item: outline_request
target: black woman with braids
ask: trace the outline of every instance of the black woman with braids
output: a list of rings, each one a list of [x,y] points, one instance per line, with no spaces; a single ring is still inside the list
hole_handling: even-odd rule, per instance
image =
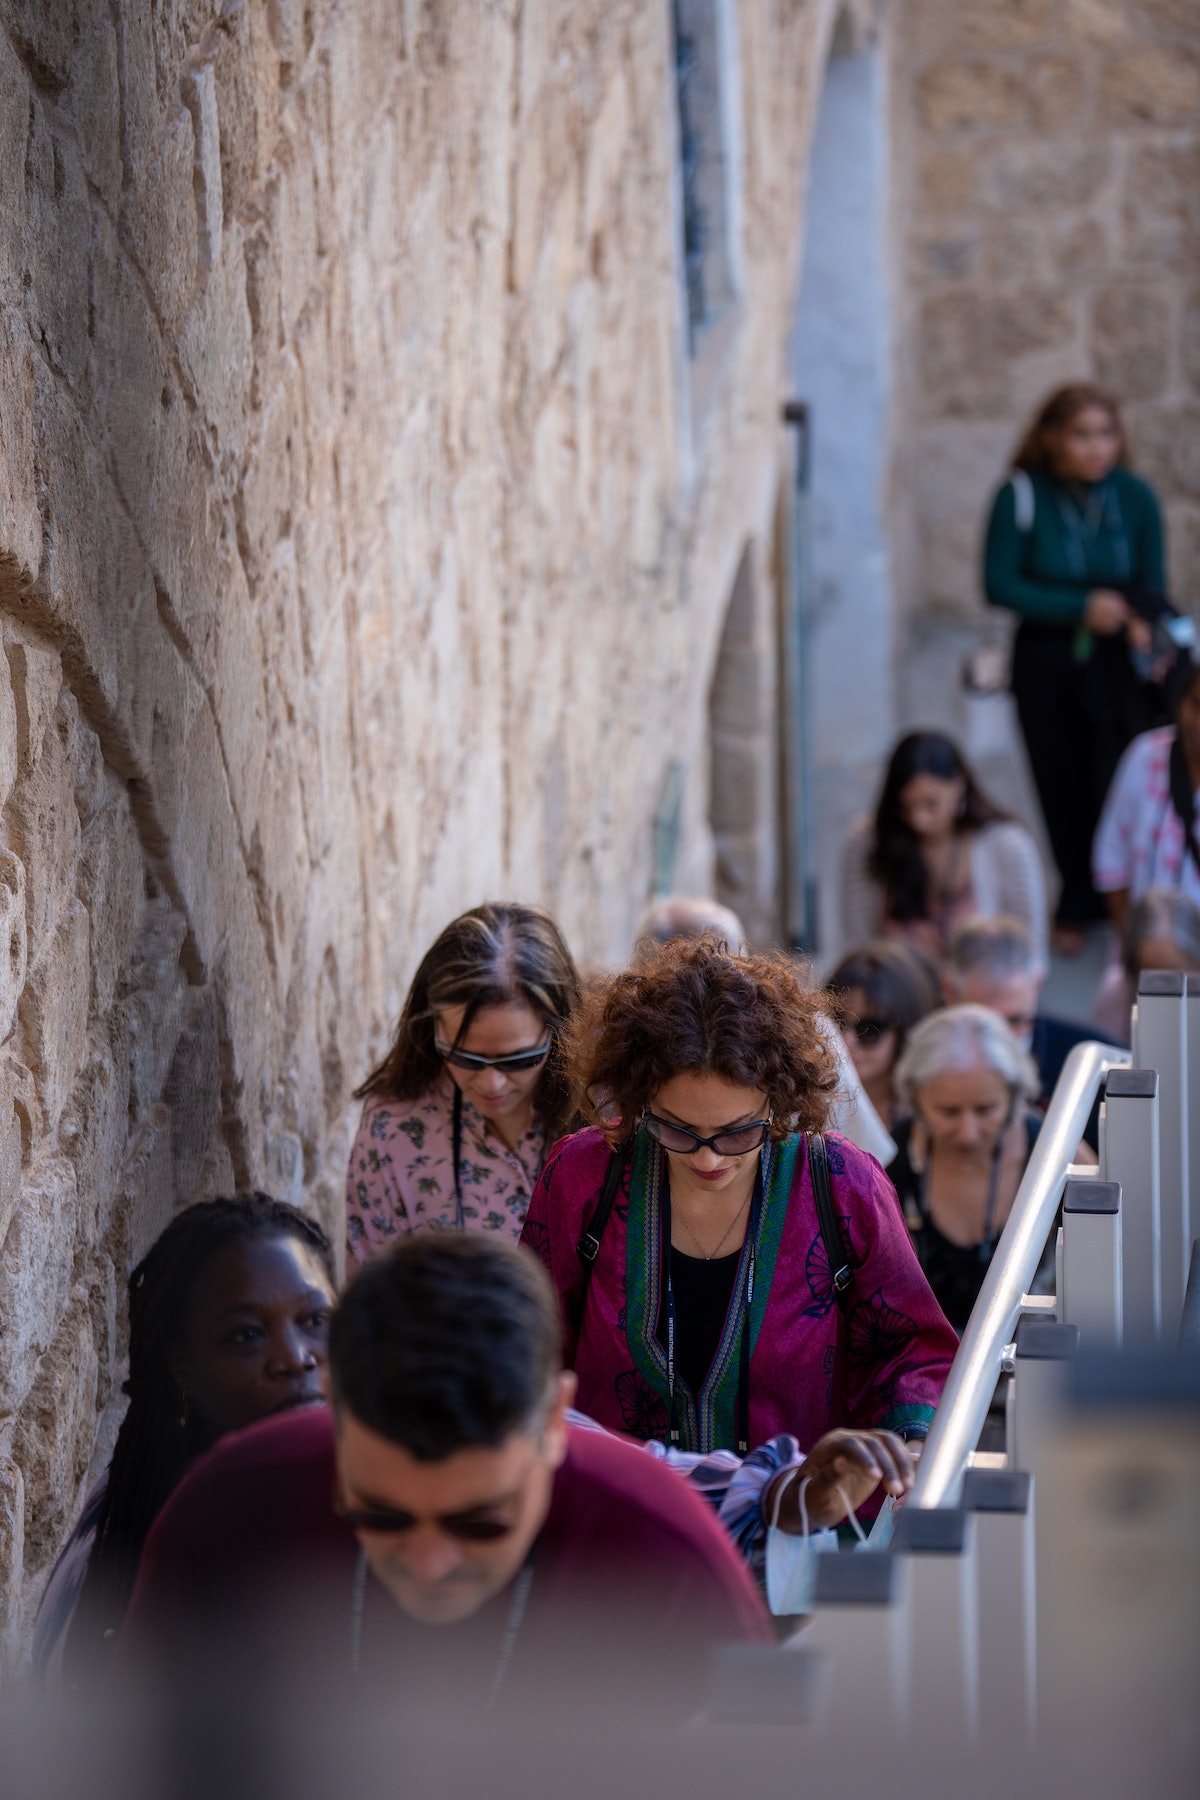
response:
[[[326,1340],[334,1290],[330,1243],[315,1221],[260,1192],[194,1204],[172,1221],[132,1273],[129,1290],[129,1403],[108,1470],[92,1493],[46,1587],[35,1628],[34,1671],[44,1683],[75,1686],[97,1674],[128,1605],[144,1540],[164,1503],[193,1461],[225,1434],[290,1409],[321,1404],[325,1398]]]

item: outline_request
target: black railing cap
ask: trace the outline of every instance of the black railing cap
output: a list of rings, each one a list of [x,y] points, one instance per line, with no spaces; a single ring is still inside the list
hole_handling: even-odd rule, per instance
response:
[[[1029,1508],[1032,1484],[1031,1476],[1025,1471],[974,1469],[966,1471],[963,1486],[963,1507],[969,1513],[987,1513],[1026,1514]]]
[[[1018,1358],[1032,1360],[1061,1360],[1073,1357],[1078,1351],[1080,1336],[1078,1327],[1071,1324],[1061,1324],[1055,1321],[1026,1318],[1019,1322],[1016,1337],[1016,1354]]]
[[[1088,1178],[1071,1178],[1064,1184],[1063,1211],[1075,1214],[1117,1214],[1120,1210],[1121,1187],[1120,1183]]]
[[[1105,1078],[1105,1097],[1134,1098],[1154,1098],[1158,1092],[1158,1075],[1156,1071],[1121,1067],[1109,1070]]]
[[[814,1601],[816,1605],[890,1605],[897,1597],[897,1568],[895,1559],[888,1551],[856,1554],[823,1554],[817,1557]]]
[[[893,1545],[896,1552],[912,1554],[962,1554],[966,1545],[967,1512],[962,1508],[906,1509],[896,1515]]]
[[[1169,971],[1150,970],[1139,973],[1137,992],[1139,996],[1181,997],[1187,992],[1187,975],[1181,971]]]

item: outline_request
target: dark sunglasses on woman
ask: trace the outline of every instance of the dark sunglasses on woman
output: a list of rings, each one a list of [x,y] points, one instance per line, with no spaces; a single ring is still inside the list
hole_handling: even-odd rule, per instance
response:
[[[848,1028],[861,1045],[872,1045],[877,1043],[888,1033],[895,1029],[893,1022],[889,1019],[870,1017],[860,1017]]]
[[[545,1060],[551,1048],[551,1038],[539,1046],[499,1056],[487,1056],[444,1045],[435,1038],[435,1051],[446,1063],[466,1071],[480,1071],[495,1069],[505,1073],[515,1073],[531,1070]]]
[[[642,1114],[642,1122],[649,1136],[664,1149],[679,1154],[690,1155],[703,1148],[711,1148],[717,1155],[739,1156],[760,1149],[766,1141],[772,1121],[772,1116],[705,1137],[687,1128],[664,1120],[647,1110]]]

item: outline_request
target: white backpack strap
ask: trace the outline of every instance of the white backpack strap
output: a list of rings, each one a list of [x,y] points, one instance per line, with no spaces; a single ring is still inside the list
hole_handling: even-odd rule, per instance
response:
[[[1014,495],[1014,515],[1017,529],[1023,536],[1032,530],[1035,512],[1035,495],[1032,481],[1028,472],[1022,469],[1016,469],[1011,473],[1010,482]]]

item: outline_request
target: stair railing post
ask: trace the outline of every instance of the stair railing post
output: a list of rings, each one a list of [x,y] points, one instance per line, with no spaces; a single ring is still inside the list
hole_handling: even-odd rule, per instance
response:
[[[1111,1069],[1106,1076],[1101,1121],[1101,1174],[1105,1180],[1119,1184],[1121,1191],[1122,1309],[1123,1341],[1134,1344],[1156,1342],[1162,1331],[1160,1260],[1158,1074],[1151,1069]]]

